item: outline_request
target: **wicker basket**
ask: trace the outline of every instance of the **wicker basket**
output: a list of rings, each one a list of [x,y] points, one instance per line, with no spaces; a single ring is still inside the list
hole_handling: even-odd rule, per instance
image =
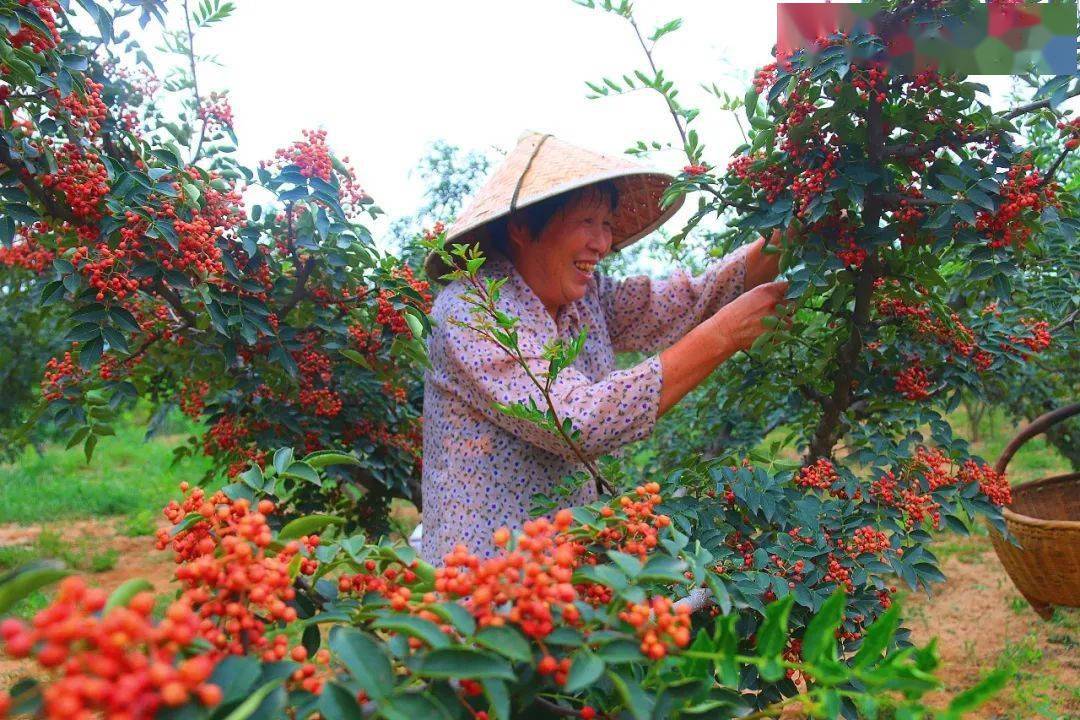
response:
[[[1070,473],[1019,485],[1012,489],[1012,503],[1002,510],[1007,529],[1015,539],[1015,545],[991,527],[990,532],[994,547],[1000,560],[1019,591],[1041,618],[1050,619],[1055,605],[1075,607],[1080,606],[1080,473]],[[1008,463],[1020,446],[1052,425],[1080,412],[1080,402],[1045,414],[1023,429],[1003,452],[996,465],[997,472],[1004,472]]]

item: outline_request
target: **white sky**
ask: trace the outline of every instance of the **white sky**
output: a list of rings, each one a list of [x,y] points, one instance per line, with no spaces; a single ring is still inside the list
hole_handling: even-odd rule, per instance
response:
[[[638,140],[678,141],[674,123],[660,95],[644,89],[625,96],[588,100],[585,82],[647,68],[645,57],[628,22],[613,14],[584,8],[568,0],[413,0],[409,2],[376,2],[369,0],[237,0],[237,12],[221,25],[202,31],[196,39],[196,51],[216,54],[224,67],[203,66],[199,82],[204,90],[229,89],[243,163],[253,164],[299,137],[302,128],[323,127],[335,152],[349,157],[364,187],[390,218],[411,213],[421,204],[422,181],[409,175],[430,142],[440,138],[469,150],[496,146],[508,151],[524,129],[550,132],[567,141],[602,152],[620,154]],[[772,60],[768,52],[775,41],[775,0],[634,0],[635,16],[646,38],[660,24],[680,16],[684,27],[657,43],[655,61],[680,90],[679,101],[703,111],[693,124],[707,146],[705,160],[721,165],[742,140],[734,120],[698,83],[710,83],[741,97],[756,68]],[[653,156],[651,163],[672,173],[682,168],[686,158],[675,153]],[[690,200],[669,227],[690,214]],[[1008,87],[1007,78],[999,77],[991,87]]]

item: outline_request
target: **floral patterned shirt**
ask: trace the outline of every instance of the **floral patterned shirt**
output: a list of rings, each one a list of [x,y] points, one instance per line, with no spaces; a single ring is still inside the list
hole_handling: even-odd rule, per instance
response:
[[[493,403],[527,402],[531,396],[542,410],[547,404],[521,367],[496,344],[472,330],[450,320],[476,322],[463,296],[468,286],[464,280],[452,281],[437,294],[431,314],[433,329],[427,345],[432,367],[425,375],[422,486],[424,512],[421,554],[427,562],[437,563],[459,543],[483,557],[493,554],[492,533],[502,525],[517,531],[528,518],[533,494],[551,493],[561,478],[585,468],[562,438],[523,419],[514,418],[494,408]],[[556,338],[570,340],[587,327],[587,341],[572,365],[560,372],[551,390],[559,417],[569,418],[580,433],[578,444],[590,460],[650,435],[657,421],[662,373],[658,354],[743,291],[746,254],[741,249],[714,263],[697,278],[682,270],[661,281],[644,276],[615,280],[596,272],[583,298],[560,308],[554,320],[508,259],[494,253],[479,271],[482,277],[509,278],[500,291],[498,308],[518,318],[519,346],[537,378],[548,369],[542,347]],[[615,352],[638,351],[652,355],[629,369],[616,370]],[[594,484],[586,482],[568,502],[580,506],[596,499]]]

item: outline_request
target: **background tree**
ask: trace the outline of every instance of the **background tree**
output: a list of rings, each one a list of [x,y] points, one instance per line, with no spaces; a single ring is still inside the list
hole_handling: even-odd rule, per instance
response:
[[[75,6],[11,2],[0,6],[13,32],[4,42],[3,131],[0,135],[0,235],[4,265],[17,270],[4,302],[23,302],[31,287],[43,307],[62,311],[65,347],[44,366],[42,418],[59,426],[91,456],[98,437],[114,432],[110,423],[118,408],[138,397],[179,404],[186,414],[205,419],[207,431],[179,453],[203,452],[215,459],[211,472],[235,476],[252,462],[266,463],[263,447],[288,444],[304,450],[343,449],[356,453],[356,465],[338,467],[332,481],[318,487],[298,482],[312,471],[301,463],[282,477],[284,510],[295,513],[337,508],[353,523],[384,529],[390,496],[409,496],[419,477],[419,335],[430,296],[408,267],[378,253],[361,219],[380,214],[345,162],[332,153],[322,131],[310,131],[253,171],[236,163],[232,113],[226,96],[200,87],[197,39],[231,14],[231,3],[212,1],[178,7],[179,28],[165,33],[166,49],[181,60],[161,82],[145,66],[145,57],[120,27],[139,8],[145,22],[166,11],[160,2],[107,6],[88,1]],[[80,36],[68,18],[75,16],[97,27],[98,39]],[[246,205],[256,186],[271,201]]]

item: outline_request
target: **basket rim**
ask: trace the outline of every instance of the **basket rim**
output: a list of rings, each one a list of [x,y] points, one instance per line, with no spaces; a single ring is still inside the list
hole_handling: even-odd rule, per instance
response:
[[[1007,506],[1002,508],[1002,514],[1005,520],[1029,526],[1052,530],[1072,530],[1080,532],[1080,520],[1047,520],[1023,514],[1012,510]],[[1021,484],[1012,489],[1014,493],[1022,490],[1041,486],[1080,480],[1080,471],[1052,476]]]

